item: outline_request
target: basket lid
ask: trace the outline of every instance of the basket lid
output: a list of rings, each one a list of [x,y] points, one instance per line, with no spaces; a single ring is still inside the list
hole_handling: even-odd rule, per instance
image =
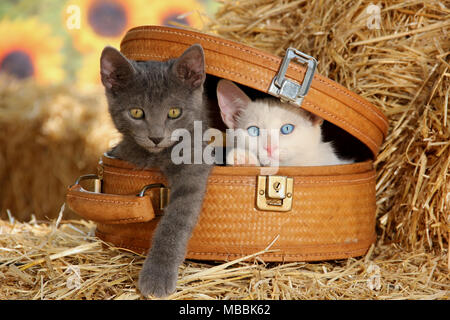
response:
[[[178,57],[190,46],[197,43],[202,45],[205,55],[206,73],[211,75],[230,80],[257,90],[289,100],[290,93],[295,92],[289,101],[307,110],[338,126],[354,136],[368,147],[375,158],[388,131],[388,121],[379,109],[360,96],[352,92],[335,82],[314,72],[314,59],[295,50],[288,51],[285,59],[243,44],[203,33],[177,28],[157,26],[141,26],[130,29],[121,41],[121,52],[130,59],[139,61],[150,60],[163,61]],[[279,88],[274,90],[274,82],[281,83],[280,79],[287,80],[285,90]],[[300,61],[306,65],[299,64],[293,61]],[[295,97],[297,91],[300,100]]]

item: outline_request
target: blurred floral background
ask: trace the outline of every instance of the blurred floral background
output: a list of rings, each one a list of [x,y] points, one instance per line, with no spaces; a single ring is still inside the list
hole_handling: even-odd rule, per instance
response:
[[[0,0],[0,218],[14,218],[20,220],[55,218],[63,211],[67,186],[71,185],[79,175],[96,172],[98,160],[102,154],[117,142],[120,137],[113,125],[108,112],[103,88],[100,81],[100,54],[105,45],[110,45],[119,48],[121,39],[129,28],[141,25],[167,25],[201,29],[219,8],[219,3],[213,0]],[[64,218],[77,217],[66,208]]]
[[[102,48],[106,45],[119,46],[121,39],[128,29],[140,25],[184,25],[195,28],[202,28],[206,17],[214,13],[219,4],[213,0],[58,0],[42,0],[38,1],[22,0],[1,0],[0,5],[0,73],[7,73],[19,78],[34,78],[38,83],[45,84],[65,82],[76,82],[82,84],[99,83],[99,56]]]

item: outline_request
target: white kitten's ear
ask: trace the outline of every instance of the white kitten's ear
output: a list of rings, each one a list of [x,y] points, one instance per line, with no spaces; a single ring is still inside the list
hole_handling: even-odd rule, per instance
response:
[[[236,115],[250,103],[251,99],[236,85],[231,81],[222,79],[218,82],[217,89],[217,93],[218,103],[221,110],[221,115],[224,122],[229,128],[235,128],[236,122]]]
[[[311,116],[310,117],[314,126],[321,126],[324,120],[324,119],[316,115],[311,113]]]
[[[129,80],[135,75],[135,70],[130,61],[124,56],[116,49],[112,47],[108,46],[103,49],[100,60],[100,68],[101,78],[102,82],[106,89],[113,90],[126,87]]]
[[[313,126],[321,126],[324,120],[324,119],[319,116],[312,113],[306,110],[301,108],[301,112],[303,112],[304,116],[312,122]]]
[[[204,82],[206,77],[205,68],[204,54],[202,46],[199,44],[195,44],[190,47],[177,59],[172,67],[172,71],[174,74],[180,81],[191,89],[195,89],[201,86]]]

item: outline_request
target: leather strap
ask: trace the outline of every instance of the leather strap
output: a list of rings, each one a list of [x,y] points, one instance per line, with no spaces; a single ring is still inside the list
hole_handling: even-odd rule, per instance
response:
[[[83,218],[104,224],[124,224],[138,222],[149,222],[162,213],[160,209],[155,210],[160,202],[160,196],[155,193],[148,192],[141,196],[136,195],[148,179],[160,182],[166,182],[162,174],[155,169],[141,170],[136,170],[131,164],[104,154],[99,164],[103,175],[103,185],[106,192],[99,193],[86,190],[78,182],[68,188],[66,198],[68,206]],[[295,167],[280,167],[278,174],[285,176],[293,176],[302,175],[301,184],[310,184],[314,185],[320,182],[323,185],[333,184],[335,186],[348,183],[348,181],[355,181],[354,172],[366,172],[365,176],[358,178],[362,181],[374,179],[371,160],[349,166]],[[208,183],[231,184],[247,184],[252,182],[256,176],[260,174],[260,167],[215,167],[212,171]],[[120,185],[128,185],[130,189],[121,190]],[[252,177],[247,181],[241,177]],[[113,193],[107,193],[111,188]]]
[[[95,221],[99,223],[112,224],[124,224],[138,222],[146,222],[152,220],[155,216],[155,212],[149,195],[138,196],[133,194],[128,195],[97,193],[86,190],[78,184],[69,187],[66,198],[69,207],[75,212],[84,218]]]
[[[152,60],[163,61],[177,57],[189,46],[196,43],[201,44],[205,52],[206,70],[208,74],[227,79],[263,92],[268,93],[271,82],[278,72],[282,61],[281,58],[257,49],[236,42],[197,32],[175,28],[155,26],[142,26],[130,29],[123,39],[121,45],[121,51],[129,58],[135,60]],[[371,151],[375,158],[388,131],[388,122],[386,118],[376,107],[360,96],[350,91],[333,81],[316,73],[312,81],[310,89],[302,104],[303,108],[331,122],[345,130],[363,142]],[[291,62],[285,76],[298,82],[302,82],[306,71],[304,66]]]

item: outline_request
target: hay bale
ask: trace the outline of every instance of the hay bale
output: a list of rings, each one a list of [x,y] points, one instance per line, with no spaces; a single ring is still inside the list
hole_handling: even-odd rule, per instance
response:
[[[434,255],[421,250],[406,252],[393,244],[374,247],[365,257],[317,263],[278,263],[266,264],[258,262],[258,254],[252,257],[257,260],[244,262],[240,259],[220,264],[186,261],[180,267],[176,293],[172,294],[168,299],[449,299],[449,276],[444,253]],[[24,223],[0,220],[0,299],[85,299],[94,300],[117,299],[143,299],[137,288],[138,275],[145,258],[107,245],[92,235],[96,224],[81,220],[65,220],[57,219],[50,223],[44,223],[34,220],[29,223]]]
[[[0,217],[5,218],[9,209],[17,219],[28,220],[32,213],[39,219],[56,217],[65,200],[66,187],[73,183],[78,176],[96,171],[97,163],[100,156],[109,146],[109,141],[118,136],[108,116],[104,93],[98,88],[90,89],[86,88],[82,89],[69,85],[62,85],[42,87],[30,81],[18,81],[10,78],[0,77],[0,182]],[[74,215],[68,212],[67,218]]]
[[[378,222],[379,233],[383,242],[395,241],[411,249],[416,248],[443,251],[449,244],[450,180],[450,124],[448,103],[450,86],[450,10],[448,1],[377,1],[380,11],[379,30],[367,9],[371,1],[351,1],[257,0],[222,0],[222,6],[207,28],[211,32],[282,56],[288,47],[294,47],[317,58],[319,72],[361,95],[380,108],[390,120],[390,130],[376,163],[378,174],[377,186]]]

